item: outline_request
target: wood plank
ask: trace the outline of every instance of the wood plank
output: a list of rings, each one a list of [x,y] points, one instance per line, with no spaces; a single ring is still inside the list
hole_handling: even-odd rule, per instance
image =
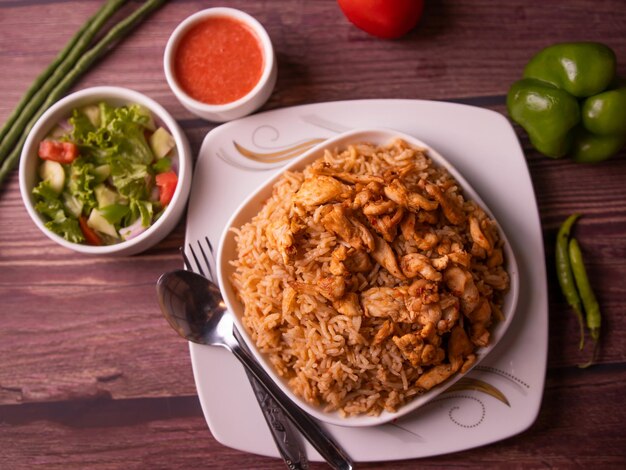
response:
[[[396,41],[382,41],[364,34],[348,23],[333,0],[303,3],[274,0],[265,2],[241,1],[238,6],[258,18],[266,27],[275,45],[279,66],[279,77],[276,90],[266,108],[288,106],[302,103],[364,98],[407,98],[438,99],[463,96],[504,95],[510,84],[520,76],[524,64],[537,49],[558,40],[573,40],[581,37],[580,23],[585,25],[584,38],[588,40],[603,40],[618,51],[626,51],[626,12],[610,1],[594,2],[592,15],[586,1],[567,2],[567,8],[558,3],[510,1],[504,9],[490,1],[444,3],[427,1],[426,10],[418,28],[406,37]],[[6,94],[0,106],[0,119],[6,116],[31,81],[49,62],[68,37],[95,9],[94,2],[29,3],[9,2],[0,19],[3,34],[0,40],[0,57],[4,65],[0,74]],[[166,85],[162,70],[162,54],[169,32],[186,16],[206,6],[198,1],[176,1],[168,4],[156,13],[80,82],[75,88],[106,84],[134,87],[158,100],[178,116],[189,115],[176,101]],[[37,35],[32,34],[30,18],[37,18]],[[620,73],[626,76],[626,61],[620,61]],[[68,24],[68,28],[58,28],[56,24]]]
[[[125,468],[226,468],[236,463],[239,468],[272,469],[284,468],[284,464],[276,459],[256,456],[224,447],[210,435],[195,396],[130,400],[101,399],[56,403],[0,406],[0,459],[14,463],[16,469],[37,464],[53,469],[88,468],[92,469]],[[516,468],[535,467],[539,464],[557,468],[594,465],[600,468],[617,468],[625,462],[626,436],[620,430],[626,418],[626,408],[616,408],[611,404],[621,401],[626,368],[621,366],[602,366],[582,372],[575,368],[563,368],[553,372],[546,386],[546,392],[539,418],[530,430],[507,440],[487,446],[451,455],[407,461],[361,464],[360,469],[410,469],[416,466],[446,468],[462,465],[482,468],[512,465]],[[601,439],[588,435],[589,428],[596,430]],[[329,468],[321,464],[312,464],[313,469]],[[573,452],[572,442],[583,443]]]

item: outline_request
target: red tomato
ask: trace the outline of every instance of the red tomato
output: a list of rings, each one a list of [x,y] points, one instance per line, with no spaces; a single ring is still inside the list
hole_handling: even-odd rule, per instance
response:
[[[338,0],[338,4],[345,15],[354,25],[371,35],[386,39],[393,39],[404,35],[416,25],[422,14],[424,2],[423,0]]]
[[[62,142],[50,140],[44,140],[39,144],[38,154],[40,158],[55,161],[64,164],[72,163],[78,156],[78,147],[73,142]]]
[[[156,180],[156,184],[159,190],[160,204],[164,207],[169,204],[172,198],[176,188],[178,180],[177,176],[175,172],[170,170],[170,171],[162,173],[157,174],[155,180]]]
[[[80,228],[88,244],[96,246],[102,245],[102,241],[95,231],[88,226],[86,219],[83,216],[79,216],[79,222]]]

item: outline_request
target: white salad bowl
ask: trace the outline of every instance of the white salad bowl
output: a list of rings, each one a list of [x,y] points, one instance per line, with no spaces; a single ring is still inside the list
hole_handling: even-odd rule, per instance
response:
[[[290,398],[304,410],[319,420],[332,424],[351,427],[375,426],[401,417],[419,408],[449,388],[468,373],[458,373],[438,386],[406,403],[393,413],[385,411],[377,416],[364,416],[343,417],[337,412],[326,412],[320,407],[313,406],[292,392],[285,379],[279,376],[264,354],[260,352],[242,322],[244,309],[235,292],[230,281],[234,269],[231,262],[237,259],[235,235],[231,229],[240,227],[254,217],[272,193],[272,186],[280,177],[284,171],[296,171],[302,169],[323,155],[325,149],[341,148],[350,143],[369,143],[379,145],[388,144],[393,138],[401,138],[414,147],[425,148],[435,165],[446,168],[459,184],[466,197],[477,202],[493,220],[497,221],[489,209],[476,192],[459,172],[439,153],[423,142],[413,137],[394,130],[382,129],[366,129],[346,132],[319,144],[291,162],[280,171],[263,184],[242,203],[227,223],[220,240],[216,262],[218,278],[226,304],[233,314],[235,323],[252,353],[272,378]],[[506,295],[502,311],[504,320],[496,324],[491,331],[491,341],[489,345],[476,351],[477,357],[474,367],[479,364],[498,344],[511,324],[516,310],[519,288],[519,272],[515,256],[501,226],[497,225],[504,244],[505,265],[510,277],[510,288]]]
[[[252,113],[262,106],[272,94],[277,78],[277,63],[272,43],[268,34],[260,22],[250,15],[240,10],[224,7],[215,7],[199,11],[188,17],[179,24],[172,33],[167,43],[164,54],[164,71],[167,82],[175,96],[188,111],[204,119],[214,122],[224,122],[240,118]],[[174,68],[174,64],[178,46],[180,41],[189,30],[203,20],[217,17],[226,17],[240,22],[247,26],[256,36],[259,41],[264,60],[262,74],[254,88],[241,98],[225,104],[207,104],[193,98],[179,85]]]
[[[174,118],[159,104],[150,98],[136,91],[119,87],[102,86],[85,89],[66,96],[47,110],[36,123],[30,132],[23,148],[19,168],[19,182],[21,194],[26,209],[36,226],[48,237],[63,247],[79,252],[92,255],[120,256],[136,254],[149,248],[159,242],[174,229],[185,209],[191,185],[193,164],[188,140]],[[96,104],[103,101],[116,106],[138,104],[148,109],[152,114],[157,125],[166,128],[174,139],[175,145],[173,152],[173,166],[177,168],[178,183],[171,201],[161,216],[147,229],[135,237],[112,245],[95,246],[70,242],[46,228],[44,218],[35,208],[35,202],[32,191],[39,181],[38,168],[42,160],[38,156],[39,143],[61,122],[71,116],[73,109],[92,104]]]

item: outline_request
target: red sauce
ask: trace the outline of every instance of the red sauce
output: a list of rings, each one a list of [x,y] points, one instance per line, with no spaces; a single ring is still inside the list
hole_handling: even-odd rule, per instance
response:
[[[226,17],[217,17],[204,20],[191,28],[181,39],[178,46],[174,64],[176,77],[180,86],[194,99],[209,104],[225,104],[241,98],[253,89],[262,75],[264,59],[260,43],[255,33],[242,22]]]

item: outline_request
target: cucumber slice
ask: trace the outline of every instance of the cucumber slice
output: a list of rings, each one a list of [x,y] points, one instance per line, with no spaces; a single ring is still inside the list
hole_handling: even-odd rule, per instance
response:
[[[98,209],[93,209],[90,214],[89,218],[87,220],[87,225],[91,228],[97,231],[110,236],[114,238],[119,239],[119,235],[113,225],[107,221]]]
[[[99,128],[102,122],[100,109],[99,106],[94,104],[95,105],[90,105],[84,106],[81,110],[82,112],[88,119],[95,128]]]
[[[52,189],[57,193],[61,193],[64,187],[65,183],[65,172],[62,165],[57,162],[49,160],[44,160],[39,169],[39,174],[42,180],[48,181]]]
[[[119,194],[105,185],[101,183],[94,187],[94,192],[96,199],[98,203],[98,207],[100,208],[114,204],[118,202],[119,198]]]
[[[62,196],[63,196],[63,202],[65,207],[74,217],[78,218],[82,213],[83,203],[79,199],[67,192],[64,192]]]
[[[144,115],[148,118],[146,123],[144,125],[145,128],[150,131],[154,131],[156,128],[155,122],[151,112],[146,108],[142,106],[138,105],[138,111],[140,115]]]
[[[107,179],[110,175],[111,172],[110,165],[106,164],[104,164],[94,168],[93,173],[94,174],[96,183],[101,183]]]
[[[167,130],[160,126],[149,138],[149,144],[156,158],[159,159],[164,157],[173,149],[175,145],[175,141],[171,134]]]

